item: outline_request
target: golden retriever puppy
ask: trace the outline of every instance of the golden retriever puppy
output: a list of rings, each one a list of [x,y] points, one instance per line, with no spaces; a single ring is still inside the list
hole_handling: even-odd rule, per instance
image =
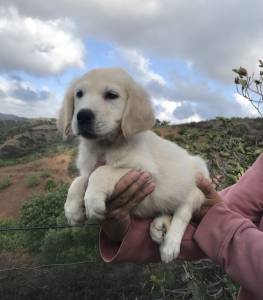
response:
[[[182,237],[194,211],[200,208],[205,199],[204,195],[197,187],[195,182],[198,173],[209,179],[209,174],[205,163],[200,157],[191,155],[185,150],[176,144],[161,138],[150,130],[154,125],[155,121],[154,112],[148,95],[145,90],[128,75],[124,70],[115,68],[105,68],[92,70],[72,83],[65,96],[58,120],[58,127],[66,137],[71,129],[80,140],[77,164],[81,175],[75,179],[70,187],[65,205],[65,213],[69,223],[74,224],[81,222],[85,219],[83,208],[85,202],[86,218],[102,220],[106,211],[105,201],[112,193],[116,184],[122,176],[132,169],[143,170],[150,172],[156,185],[154,192],[143,200],[132,212],[136,217],[155,217],[151,227],[151,237],[160,244],[160,253],[162,261],[169,262],[178,256]],[[93,172],[96,162],[102,159],[106,160],[106,165],[99,167]],[[164,234],[164,226],[169,227]]]

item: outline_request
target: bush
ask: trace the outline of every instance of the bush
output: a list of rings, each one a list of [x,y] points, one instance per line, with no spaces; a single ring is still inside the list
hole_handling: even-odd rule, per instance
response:
[[[21,213],[20,222],[21,225],[30,227],[34,226],[49,225],[57,225],[57,218],[64,215],[64,203],[66,198],[68,187],[67,185],[64,185],[60,187],[55,191],[46,194],[34,196],[28,201],[23,204]],[[25,247],[30,251],[35,252],[39,252],[44,238],[47,230],[38,230],[36,231],[25,232]]]
[[[44,188],[45,190],[50,192],[54,190],[57,186],[56,182],[54,180],[50,179],[48,179],[45,184]]]
[[[5,252],[17,252],[18,250],[22,248],[22,241],[23,237],[20,231],[4,231],[0,233],[0,253]],[[0,220],[0,228],[11,228],[18,227],[19,225],[17,221],[13,219],[8,219],[4,220]]]
[[[167,134],[167,136],[166,134],[164,138],[168,140],[173,141],[175,140],[175,138],[174,134]]]
[[[4,177],[1,181],[0,179],[0,190],[2,190],[10,186],[11,184],[11,180],[9,176]]]
[[[98,260],[98,247],[97,243],[98,237],[98,227],[92,226],[77,229],[49,230],[45,236],[41,249],[41,255],[42,263],[60,263],[67,262],[67,263],[79,261],[90,260]]]
[[[35,176],[36,175],[32,175],[28,177],[26,181],[26,186],[31,188],[34,187],[38,186],[40,184],[40,180],[39,177]]]
[[[98,226],[88,226],[88,227],[69,229],[71,228],[61,229],[38,230],[26,231],[24,234],[24,246],[29,252],[37,254],[42,263],[54,263],[71,262],[90,259],[96,259],[98,256],[97,236],[98,238]],[[50,192],[44,195],[35,196],[23,205],[20,221],[21,226],[31,227],[35,226],[48,225],[54,226],[67,224],[64,214],[64,203],[67,195],[68,185],[64,185],[59,187],[56,191]]]

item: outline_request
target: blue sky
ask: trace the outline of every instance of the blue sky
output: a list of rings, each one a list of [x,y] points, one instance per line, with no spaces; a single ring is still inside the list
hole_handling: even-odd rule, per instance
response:
[[[198,0],[194,2],[186,0],[146,0],[142,2],[138,0],[110,0],[106,1],[86,0],[67,1],[61,0],[47,0],[43,3],[31,0],[22,3],[18,0],[2,0],[0,4],[0,37],[1,41],[0,52],[0,112],[28,117],[55,117],[69,83],[78,76],[93,68],[117,66],[125,69],[148,90],[154,104],[157,118],[177,123],[210,119],[218,116],[233,117],[254,117],[258,115],[244,99],[237,94],[233,83],[234,75],[230,69],[243,65],[251,71],[256,70],[257,61],[262,53],[263,41],[259,30],[263,15],[263,3],[259,0],[254,1],[252,7],[251,2],[243,0]]]

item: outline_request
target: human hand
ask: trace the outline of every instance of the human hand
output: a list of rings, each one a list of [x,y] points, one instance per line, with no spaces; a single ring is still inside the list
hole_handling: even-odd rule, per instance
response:
[[[101,224],[102,230],[107,234],[108,238],[114,241],[121,241],[125,235],[128,230],[131,221],[130,212],[134,207],[140,203],[143,199],[154,191],[155,186],[152,180],[151,175],[147,172],[142,172],[131,170],[119,180],[111,197],[107,200],[106,204],[106,208],[107,212],[106,217]]]
[[[205,201],[199,210],[194,213],[192,219],[194,222],[199,223],[206,214],[211,207],[222,200],[221,200],[220,196],[213,186],[213,182],[211,182],[205,178],[201,176],[197,178],[196,182],[197,186],[204,194],[206,198]]]

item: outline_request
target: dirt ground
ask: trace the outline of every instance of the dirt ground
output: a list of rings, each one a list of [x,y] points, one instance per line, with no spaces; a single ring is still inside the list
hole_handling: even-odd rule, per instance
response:
[[[7,176],[11,178],[11,185],[8,187],[0,191],[0,218],[17,217],[19,214],[23,202],[35,194],[38,194],[44,191],[45,184],[48,179],[51,179],[57,183],[62,182],[70,182],[70,177],[68,173],[68,166],[71,159],[69,154],[64,153],[52,157],[48,157],[27,163],[13,166],[3,167],[0,168],[0,181]],[[40,183],[34,187],[27,187],[27,181],[29,176],[36,176],[40,179]]]

